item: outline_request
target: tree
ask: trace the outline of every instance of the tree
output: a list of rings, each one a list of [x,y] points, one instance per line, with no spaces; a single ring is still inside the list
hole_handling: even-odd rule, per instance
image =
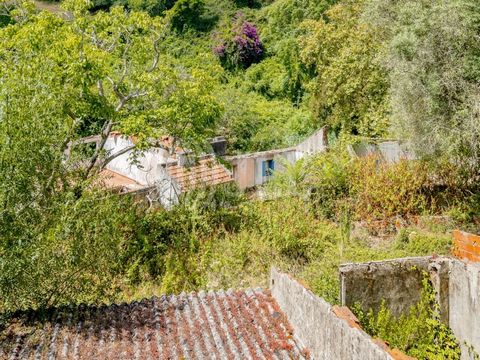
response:
[[[388,108],[386,95],[388,88],[387,75],[378,62],[377,57],[380,46],[373,28],[361,19],[363,7],[363,2],[348,0],[339,3],[324,13],[326,18],[317,21],[309,20],[303,23],[305,35],[300,38],[301,56],[303,61],[316,75],[310,86],[312,108],[317,117],[328,124],[335,130],[367,136],[381,136],[386,133],[388,126]]]
[[[140,12],[127,12],[116,6],[108,14],[101,12],[91,15],[84,3],[75,0],[64,3],[71,15],[67,20],[45,12],[35,14],[29,4],[14,11],[16,23],[0,28],[0,180],[0,311],[86,300],[93,301],[103,294],[108,294],[121,267],[117,260],[122,244],[123,232],[134,216],[135,207],[125,198],[113,196],[101,189],[96,175],[116,154],[108,154],[103,147],[111,130],[118,130],[138,138],[134,149],[138,151],[151,146],[162,146],[154,140],[165,134],[173,136],[175,143],[189,148],[199,147],[212,132],[220,109],[210,91],[213,81],[200,70],[184,68],[162,51],[162,40],[169,23]],[[100,134],[100,145],[89,154],[75,145],[86,135]]]
[[[479,170],[480,161],[480,114],[479,110],[480,96],[480,39],[478,35],[480,3],[474,0],[450,0],[442,1],[426,0],[384,1],[370,0],[365,17],[377,30],[378,37],[382,43],[383,64],[389,73],[393,131],[400,137],[410,140],[419,154],[435,157],[444,157],[462,164],[462,167]]]
[[[200,18],[204,11],[205,5],[203,0],[178,0],[172,8],[169,13],[171,20],[172,27],[178,31],[190,28],[197,28],[201,27],[202,23]]]

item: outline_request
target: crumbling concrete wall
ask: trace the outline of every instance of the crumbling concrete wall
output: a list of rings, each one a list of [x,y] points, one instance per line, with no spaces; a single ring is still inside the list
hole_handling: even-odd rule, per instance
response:
[[[424,272],[427,272],[436,294],[436,298],[440,308],[440,315],[443,322],[449,326],[460,343],[462,350],[462,359],[477,359],[480,352],[480,263],[467,262],[452,258],[419,257],[398,259],[358,264],[345,264],[340,267],[341,289],[341,305],[351,306],[357,302],[366,311],[371,308],[375,311],[379,309],[383,299],[387,307],[396,315],[404,314],[420,300],[423,287]]]
[[[408,160],[412,160],[416,158],[415,154],[407,148],[405,144],[399,141],[385,141],[378,144],[364,143],[360,143],[348,146],[347,148],[351,156],[361,158],[375,155],[380,157],[386,162],[390,164],[397,163],[403,159]]]
[[[480,263],[468,263],[458,260],[452,260],[450,264],[449,303],[450,314],[449,325],[456,337],[461,342],[462,350],[462,359],[475,359],[474,351],[480,354]]]
[[[233,167],[233,176],[240,189],[245,189],[264,184],[269,179],[263,175],[263,164],[265,161],[272,160],[274,161],[274,171],[283,171],[283,164],[287,163],[294,164],[298,159],[298,154],[295,148],[288,148],[284,149],[280,149],[247,154],[227,157],[225,158]]]
[[[303,155],[312,155],[317,153],[326,151],[328,144],[327,134],[329,129],[325,126],[318,130],[306,139],[301,143],[297,145],[296,150],[303,153]]]
[[[294,330],[295,335],[304,347],[308,348],[313,359],[356,359],[361,360],[368,359],[375,360],[394,359],[387,350],[381,347],[367,334],[357,327],[352,327],[349,322],[337,316],[334,311],[332,306],[322,299],[316,296],[310,291],[287,275],[278,273],[274,268],[271,272],[271,287],[272,295],[276,300],[280,307],[287,317]]]
[[[372,308],[376,312],[380,307],[383,300],[387,308],[391,310],[394,315],[399,315],[405,313],[420,300],[422,291],[422,281],[429,269],[431,257],[412,257],[405,258],[356,264],[345,264],[340,266],[340,274],[341,290],[340,299],[343,306],[352,307],[357,302],[365,312]]]
[[[264,184],[268,180],[268,176],[264,176],[263,169],[263,162],[270,160],[274,160],[274,171],[282,171],[286,163],[293,164],[304,156],[326,151],[328,145],[327,136],[327,127],[323,127],[310,136],[297,146],[288,148],[265,151],[240,155],[225,157],[225,160],[229,161],[233,167],[234,178],[236,182],[241,189],[245,189]]]

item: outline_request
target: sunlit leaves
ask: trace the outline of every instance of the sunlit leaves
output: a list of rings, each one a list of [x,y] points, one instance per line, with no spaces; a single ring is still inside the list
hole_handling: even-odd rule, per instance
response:
[[[302,50],[301,55],[303,62],[313,70],[317,75],[316,79],[310,84],[311,98],[313,109],[318,117],[324,120],[336,129],[368,136],[380,136],[386,133],[388,122],[388,107],[386,103],[387,82],[386,75],[378,63],[377,59],[379,44],[371,27],[360,19],[363,7],[362,2],[350,1],[344,1],[334,6],[324,14],[328,20],[310,21],[303,23],[305,34],[301,39],[300,43]]]
[[[66,151],[69,144],[83,137],[119,129],[145,140],[140,145],[148,146],[149,141],[165,135],[178,137],[177,141],[195,148],[204,143],[207,136],[211,135],[221,109],[212,95],[212,88],[216,81],[201,70],[185,67],[165,51],[163,41],[170,26],[164,19],[151,17],[141,12],[126,12],[122,7],[113,7],[109,13],[99,12],[91,14],[87,11],[90,5],[82,0],[63,3],[69,15],[59,16],[44,12],[36,14],[17,9],[25,15],[23,19],[0,29],[0,156],[0,311],[85,300],[92,301],[112,291],[112,278],[119,269],[116,263],[122,240],[122,227],[134,209],[125,199],[93,189],[95,171],[87,172],[85,164],[101,162],[104,151],[95,159],[85,152],[75,151],[68,156]]]

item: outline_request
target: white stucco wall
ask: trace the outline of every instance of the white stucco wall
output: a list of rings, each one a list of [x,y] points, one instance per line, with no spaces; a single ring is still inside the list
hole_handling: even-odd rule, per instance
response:
[[[168,152],[162,149],[152,149],[145,151],[137,160],[139,165],[132,164],[130,157],[133,152],[130,151],[112,160],[107,166],[108,169],[130,178],[142,185],[149,186],[154,185],[156,180],[162,178],[162,165],[167,164]],[[109,136],[105,145],[105,150],[112,154],[113,154],[126,148],[134,144],[130,138],[119,136]]]

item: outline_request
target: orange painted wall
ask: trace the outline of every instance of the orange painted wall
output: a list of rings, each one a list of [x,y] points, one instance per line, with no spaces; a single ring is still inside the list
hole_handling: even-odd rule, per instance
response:
[[[480,236],[457,230],[453,232],[454,245],[453,250],[453,255],[461,259],[476,262],[480,262]]]

